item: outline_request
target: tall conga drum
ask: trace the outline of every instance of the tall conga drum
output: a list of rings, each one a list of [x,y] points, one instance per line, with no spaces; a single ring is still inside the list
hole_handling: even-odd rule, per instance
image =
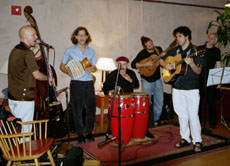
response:
[[[145,137],[145,134],[147,129],[149,117],[149,98],[147,93],[141,92],[134,92],[136,93],[132,93],[134,105],[134,113],[135,111],[134,121],[132,137],[135,138],[141,138],[141,139]]]
[[[124,144],[128,144],[132,135],[133,126],[134,118],[134,110],[132,104],[132,96],[130,95],[120,95],[120,105],[118,102],[118,96],[115,97],[115,99],[111,96],[109,100],[110,105],[109,110],[110,122],[110,126],[112,134],[113,137],[117,137],[118,138],[119,134],[118,121],[119,115],[118,110],[119,104],[121,108],[120,114],[120,118],[121,134],[121,143]],[[118,145],[119,141],[120,140],[117,139],[115,141]],[[113,110],[111,107],[113,102]]]

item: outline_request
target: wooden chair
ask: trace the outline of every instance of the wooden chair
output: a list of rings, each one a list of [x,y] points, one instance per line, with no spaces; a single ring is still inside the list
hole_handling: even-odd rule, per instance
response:
[[[19,162],[19,165],[34,165],[38,166],[39,164],[44,165],[50,165],[55,166],[55,164],[52,155],[50,151],[50,148],[53,142],[53,138],[47,138],[47,124],[48,120],[38,120],[30,122],[18,122],[22,127],[22,132],[24,128],[24,126],[30,126],[32,125],[33,130],[29,133],[17,133],[13,124],[13,123],[9,122],[3,123],[2,119],[1,121],[0,132],[0,146],[3,152],[3,157],[7,160],[8,160],[7,166],[10,166],[13,161],[15,161]],[[51,162],[40,162],[40,164],[38,159],[45,154],[46,152],[48,156],[50,161]],[[26,161],[28,160],[34,160],[34,163],[21,163],[22,161]]]

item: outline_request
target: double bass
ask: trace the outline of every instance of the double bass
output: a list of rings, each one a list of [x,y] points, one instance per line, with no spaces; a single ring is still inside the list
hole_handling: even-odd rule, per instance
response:
[[[51,131],[48,131],[48,135],[52,137],[60,137],[65,135],[55,131],[55,127],[56,129],[60,125],[61,128],[63,128],[64,118],[63,113],[63,109],[61,104],[62,103],[57,101],[57,95],[56,86],[52,86],[49,85],[48,81],[42,81],[36,80],[35,95],[35,114],[34,118],[35,120],[42,119],[49,119],[49,122],[48,127]],[[55,83],[57,86],[57,76],[53,66],[49,65],[44,47],[41,42],[39,42],[40,52],[41,55],[37,58],[36,59],[37,64],[39,67],[39,71],[48,76],[54,77],[55,81]],[[27,5],[24,9],[24,14],[27,20],[30,24],[36,31],[38,38],[39,41],[42,41],[41,37],[36,21],[32,15],[33,11],[32,7]],[[61,120],[60,122],[60,118],[61,116]]]

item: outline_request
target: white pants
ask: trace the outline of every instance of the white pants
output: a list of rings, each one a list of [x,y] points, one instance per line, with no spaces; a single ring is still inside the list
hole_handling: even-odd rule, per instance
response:
[[[199,108],[199,104],[200,98],[199,91],[198,89],[192,90],[181,90],[175,89],[173,88],[172,92],[172,96],[174,109],[177,114],[179,119],[180,129],[180,134],[182,138],[186,140],[190,143],[191,142],[190,137],[190,129],[191,131],[192,141],[194,145],[196,142],[200,142],[202,141],[201,134],[201,128],[198,114]]]
[[[22,101],[10,100],[10,99],[8,100],[10,109],[12,113],[16,118],[20,118],[22,121],[22,122],[33,121],[34,113],[34,105],[35,107],[34,101]],[[29,129],[27,126],[24,126],[24,131],[25,133],[30,132],[31,132],[32,128],[32,126],[31,125]]]

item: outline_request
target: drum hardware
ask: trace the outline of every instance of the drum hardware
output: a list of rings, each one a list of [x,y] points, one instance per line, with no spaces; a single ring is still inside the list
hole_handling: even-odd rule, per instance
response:
[[[149,113],[149,111],[146,111],[142,112],[135,112],[135,114],[138,114]]]
[[[102,147],[110,142],[111,142],[117,139],[119,137],[112,137],[110,140],[109,138],[102,142],[98,144],[98,148],[102,148]]]
[[[134,115],[124,116],[119,116],[122,118],[128,118],[136,116],[133,114]],[[115,116],[111,115],[111,117],[116,118],[118,118],[118,116]],[[141,111],[141,113],[142,113],[142,112]]]
[[[126,104],[125,105],[125,109],[128,109],[130,106]]]

